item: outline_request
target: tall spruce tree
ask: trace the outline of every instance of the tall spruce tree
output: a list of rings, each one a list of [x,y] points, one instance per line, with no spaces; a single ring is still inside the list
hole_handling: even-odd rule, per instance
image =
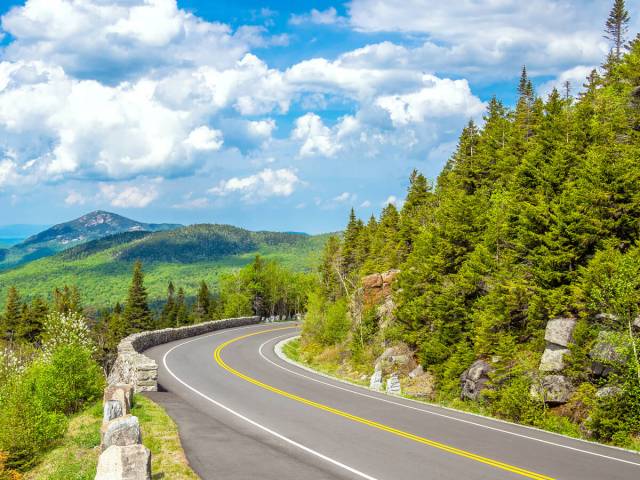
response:
[[[210,314],[211,300],[211,295],[208,287],[205,281],[203,279],[200,283],[199,288],[196,299],[195,311],[196,321],[201,322],[205,321],[209,318]]]
[[[144,276],[142,268],[142,262],[136,261],[134,265],[131,284],[129,290],[123,316],[127,327],[127,333],[133,333],[153,329],[154,325],[154,319],[148,304],[147,298],[148,298],[146,289],[144,285]]]
[[[626,41],[626,36],[628,32],[628,28],[630,17],[624,0],[614,0],[614,3],[605,24],[605,38],[612,42],[612,49],[613,57],[617,63],[620,61]]]
[[[2,318],[2,327],[1,332],[4,339],[9,341],[13,341],[17,339],[17,335],[20,328],[22,317],[22,304],[18,290],[13,286],[11,286],[8,291],[4,312]]]

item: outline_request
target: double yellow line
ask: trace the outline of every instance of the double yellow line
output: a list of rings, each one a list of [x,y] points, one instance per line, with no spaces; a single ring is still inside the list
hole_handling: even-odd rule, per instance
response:
[[[229,345],[249,337],[275,331],[290,329],[295,327],[283,327],[264,330],[236,337],[223,343],[217,347],[214,353],[214,358],[217,364],[230,373],[248,382],[266,390],[298,402],[374,428],[456,455],[476,461],[506,471],[520,475],[527,478],[538,480],[553,480],[553,478],[472,453],[435,441],[406,432],[383,424],[360,417],[343,411],[293,394],[264,383],[240,372],[226,364],[221,356],[222,351]]]

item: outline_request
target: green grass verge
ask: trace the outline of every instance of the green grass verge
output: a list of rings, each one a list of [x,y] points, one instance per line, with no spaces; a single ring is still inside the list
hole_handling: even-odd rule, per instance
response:
[[[100,449],[100,430],[102,418],[102,402],[98,402],[71,418],[67,432],[56,448],[44,455],[40,464],[24,476],[25,480],[94,480]],[[176,425],[163,408],[144,396],[136,395],[132,414],[137,416],[140,422],[144,445],[152,452],[152,479],[196,480],[200,478],[190,469],[181,446]]]

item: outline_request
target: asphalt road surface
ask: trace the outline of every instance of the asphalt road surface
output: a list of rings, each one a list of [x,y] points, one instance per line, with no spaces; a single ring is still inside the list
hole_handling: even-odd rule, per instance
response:
[[[298,334],[296,325],[287,323],[251,326],[220,331],[155,347],[145,353],[159,363],[159,382],[163,391],[149,395],[165,406],[178,425],[182,441],[191,466],[203,479],[228,480],[250,479],[307,480],[336,478],[389,480],[402,479],[564,479],[587,480],[640,479],[640,455],[489,419],[373,392],[324,377],[284,362],[275,355],[274,347],[280,340]]]

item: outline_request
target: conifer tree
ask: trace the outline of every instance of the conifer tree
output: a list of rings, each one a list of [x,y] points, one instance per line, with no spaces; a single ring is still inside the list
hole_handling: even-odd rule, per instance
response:
[[[186,305],[185,293],[183,287],[179,287],[176,298],[175,309],[175,327],[178,327],[190,324],[189,317],[189,313],[187,303]]]
[[[611,41],[613,45],[612,48],[613,58],[616,62],[620,61],[623,49],[625,45],[630,17],[624,0],[614,0],[614,3],[605,24],[605,38]]]
[[[161,314],[160,323],[163,328],[173,327],[175,326],[176,308],[174,294],[175,296],[175,288],[172,281],[170,281],[167,288],[167,298],[162,310]]]
[[[144,283],[144,276],[142,268],[142,262],[136,261],[134,265],[131,284],[129,290],[123,316],[129,334],[152,329],[154,326],[153,316],[150,310],[147,300],[147,292]]]
[[[45,301],[41,297],[35,297],[32,301],[30,305],[25,304],[19,329],[18,330],[18,336],[22,339],[33,344],[37,342],[41,333],[43,324],[47,316],[49,309]]]
[[[208,287],[205,281],[203,279],[200,284],[196,299],[195,314],[197,322],[203,322],[209,318],[211,302],[211,295]]]
[[[4,312],[2,318],[2,327],[1,331],[3,338],[9,341],[13,341],[17,339],[17,335],[22,318],[22,304],[18,290],[13,286],[11,286],[8,291]]]

